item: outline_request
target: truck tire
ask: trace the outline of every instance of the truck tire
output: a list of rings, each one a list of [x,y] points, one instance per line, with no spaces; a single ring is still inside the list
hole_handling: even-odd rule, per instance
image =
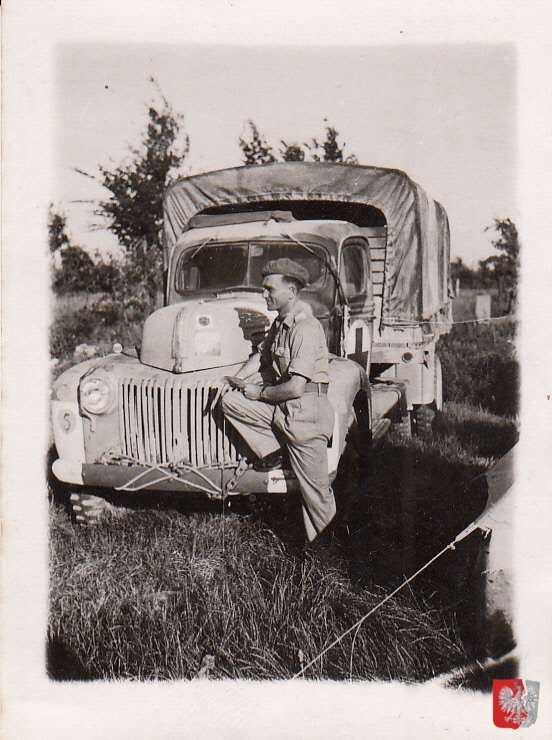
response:
[[[417,436],[423,439],[426,439],[432,436],[434,423],[436,416],[436,410],[434,404],[416,406],[414,413],[414,420],[415,432]]]
[[[414,411],[414,428],[417,436],[427,439],[432,436],[435,421],[438,413],[442,410],[443,400],[442,368],[440,359],[436,353],[435,358],[434,385],[434,401],[430,404],[425,404],[417,406]]]
[[[393,423],[392,428],[397,435],[402,438],[411,438],[412,434],[412,418],[410,412],[406,412],[406,415],[402,417],[400,421]]]
[[[104,515],[113,511],[113,506],[104,499],[87,493],[79,492],[71,492],[69,503],[72,514],[77,524],[84,526],[97,524]]]

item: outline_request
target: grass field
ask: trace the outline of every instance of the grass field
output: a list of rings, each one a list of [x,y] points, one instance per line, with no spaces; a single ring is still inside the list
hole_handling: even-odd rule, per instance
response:
[[[431,440],[405,439],[392,435],[372,453],[360,484],[352,486],[350,467],[335,484],[342,524],[338,532],[340,558],[330,564],[302,552],[300,514],[296,498],[270,496],[223,505],[192,496],[163,498],[150,493],[132,501],[132,507],[88,530],[80,530],[68,518],[63,504],[69,492],[58,485],[51,502],[49,673],[55,679],[131,678],[136,679],[192,678],[207,671],[211,678],[283,679],[291,677],[449,541],[485,505],[485,492],[477,477],[516,442],[516,377],[513,324],[457,327],[442,343],[446,404]],[[474,608],[473,579],[478,543],[472,537],[382,607],[354,633],[345,638],[304,673],[306,678],[423,680],[461,664],[478,653],[478,614]],[[137,330],[134,319],[123,326],[116,322],[109,331],[121,337]],[[79,332],[76,343],[95,341],[97,326],[90,325],[90,333]],[[511,376],[513,394],[502,393],[501,381]],[[69,363],[72,349],[68,340],[66,354],[55,355]]]

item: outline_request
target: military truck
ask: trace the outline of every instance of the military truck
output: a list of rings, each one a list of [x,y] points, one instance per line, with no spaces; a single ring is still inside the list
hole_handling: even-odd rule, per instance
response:
[[[234,168],[183,178],[167,190],[164,202],[165,305],[145,320],[141,345],[78,364],[61,375],[55,383],[52,403],[54,439],[59,458],[52,463],[55,476],[72,487],[71,505],[79,523],[93,521],[106,506],[102,494],[110,490],[137,493],[143,491],[202,492],[213,499],[255,493],[284,493],[299,490],[291,470],[254,471],[251,451],[224,418],[219,403],[225,376],[233,375],[260,343],[274,317],[262,298],[262,267],[270,260],[286,256],[300,263],[309,271],[309,281],[300,298],[323,325],[331,355],[328,397],[335,411],[334,432],[328,449],[329,475],[334,479],[353,428],[362,447],[372,445],[394,422],[403,433],[429,433],[434,414],[442,405],[440,365],[434,349],[437,337],[449,328],[449,234],[446,211],[401,171],[330,163],[276,163],[259,166]]]

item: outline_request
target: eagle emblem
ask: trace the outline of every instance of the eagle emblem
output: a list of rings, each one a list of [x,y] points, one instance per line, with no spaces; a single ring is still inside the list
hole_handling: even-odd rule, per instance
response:
[[[494,680],[493,685],[494,707],[494,724],[500,727],[526,727],[535,723],[537,716],[539,692],[539,683],[520,679]]]

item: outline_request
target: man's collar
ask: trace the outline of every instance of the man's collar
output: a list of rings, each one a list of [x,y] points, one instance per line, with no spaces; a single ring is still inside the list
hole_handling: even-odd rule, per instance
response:
[[[279,319],[280,323],[285,325],[289,328],[293,323],[297,314],[301,311],[302,307],[300,302],[301,301],[297,300],[293,307],[286,315],[286,316],[281,319]]]

